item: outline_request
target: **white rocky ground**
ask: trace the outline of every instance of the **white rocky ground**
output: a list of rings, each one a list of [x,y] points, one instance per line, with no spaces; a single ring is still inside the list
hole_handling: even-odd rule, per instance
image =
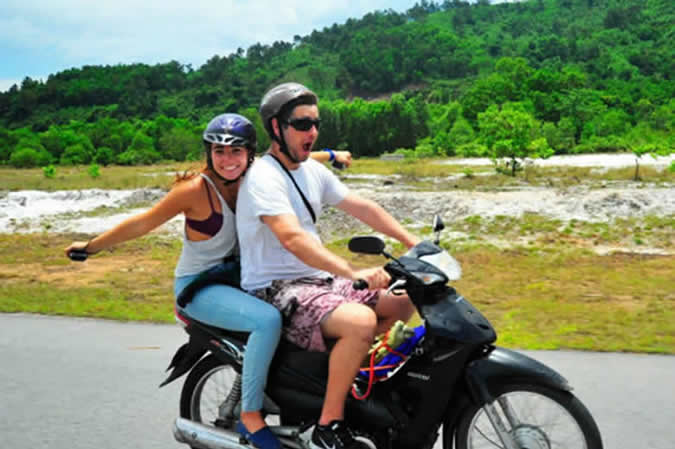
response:
[[[631,166],[635,165],[636,158],[634,154],[630,153],[622,153],[618,154],[595,154],[563,155],[555,156],[545,159],[536,159],[529,162],[537,166],[566,166],[589,167],[597,167],[603,169],[618,168]],[[639,165],[648,165],[663,168],[669,165],[675,158],[673,155],[665,157],[653,157],[649,155],[645,155],[638,159]],[[463,165],[491,165],[490,159],[484,158],[472,158],[470,159],[455,159],[446,161],[448,164]]]
[[[605,183],[604,188],[576,187],[563,189],[543,188],[524,188],[516,190],[489,192],[452,190],[453,191],[416,192],[408,189],[395,179],[371,175],[351,176],[345,173],[353,190],[380,203],[397,218],[412,226],[429,224],[434,214],[440,214],[447,223],[470,216],[492,217],[499,216],[518,217],[528,212],[563,221],[607,222],[617,218],[642,217],[647,215],[666,216],[675,215],[675,185],[653,186],[643,183]],[[134,205],[153,203],[163,195],[162,190],[126,190],[106,191],[93,189],[89,190],[48,192],[24,191],[0,193],[0,232],[77,232],[93,234],[102,232],[143,209]],[[601,169],[635,165],[635,156],[626,154],[588,155],[554,157],[535,164],[591,166]],[[322,227],[331,231],[329,235],[346,235],[358,228],[356,223],[341,213],[327,213],[322,220]],[[650,165],[665,169],[675,156],[656,158],[645,156],[640,161],[641,165]],[[161,231],[175,234],[179,233],[183,222],[180,216],[161,227]],[[484,165],[489,163],[488,159],[452,160],[447,163]]]

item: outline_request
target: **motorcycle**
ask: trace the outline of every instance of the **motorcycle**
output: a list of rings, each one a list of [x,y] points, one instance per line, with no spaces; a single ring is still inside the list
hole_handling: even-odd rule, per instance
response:
[[[587,408],[575,397],[569,384],[560,374],[543,364],[518,352],[495,346],[496,332],[482,313],[448,283],[458,278],[461,271],[457,262],[439,246],[439,234],[445,225],[435,216],[433,226],[435,241],[423,241],[398,259],[385,252],[385,243],[377,237],[355,237],[349,241],[349,250],[359,253],[384,255],[388,260],[384,268],[391,276],[390,292],[407,293],[416,307],[426,333],[408,357],[383,380],[373,384],[368,397],[360,401],[350,394],[346,404],[346,420],[359,439],[372,449],[432,449],[442,431],[442,449],[468,449],[491,448],[520,449],[602,449],[601,433]],[[240,411],[242,365],[247,335],[206,325],[192,318],[177,307],[176,318],[189,336],[189,341],[177,350],[167,370],[171,372],[160,388],[187,373],[180,397],[180,415],[174,423],[174,438],[194,449],[249,449],[253,447],[234,430]],[[307,449],[313,426],[321,411],[328,370],[328,353],[306,352],[282,340],[269,372],[264,408],[270,427],[286,448]],[[368,382],[357,377],[354,389],[362,392]],[[355,289],[368,287],[361,281],[355,281]]]

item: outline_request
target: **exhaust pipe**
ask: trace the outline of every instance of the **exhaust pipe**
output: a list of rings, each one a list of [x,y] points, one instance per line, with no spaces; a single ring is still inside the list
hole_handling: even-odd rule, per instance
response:
[[[179,417],[175,420],[173,431],[174,436],[177,441],[195,447],[202,449],[252,449],[253,446],[245,441],[239,433],[225,429],[207,426],[197,422]],[[281,441],[284,448],[293,449],[302,449],[305,447],[300,441],[309,441],[313,427],[308,428],[303,430],[295,426],[270,426],[270,428],[277,436]]]
[[[182,443],[186,443],[192,447],[197,447],[203,449],[251,449],[252,446],[244,443],[242,438],[239,433],[223,429],[208,426],[179,417],[175,420],[173,433],[176,440]]]

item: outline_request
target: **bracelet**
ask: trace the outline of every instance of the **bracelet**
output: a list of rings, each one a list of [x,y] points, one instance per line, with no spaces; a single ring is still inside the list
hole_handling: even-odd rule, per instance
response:
[[[322,150],[329,153],[329,161],[331,162],[335,160],[335,153],[330,149],[326,148]]]

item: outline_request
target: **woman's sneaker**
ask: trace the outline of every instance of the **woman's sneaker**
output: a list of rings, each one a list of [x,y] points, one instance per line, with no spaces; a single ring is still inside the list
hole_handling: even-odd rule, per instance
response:
[[[310,449],[369,449],[369,446],[355,439],[352,432],[343,421],[336,420],[325,426],[318,425],[314,428],[310,442]]]

